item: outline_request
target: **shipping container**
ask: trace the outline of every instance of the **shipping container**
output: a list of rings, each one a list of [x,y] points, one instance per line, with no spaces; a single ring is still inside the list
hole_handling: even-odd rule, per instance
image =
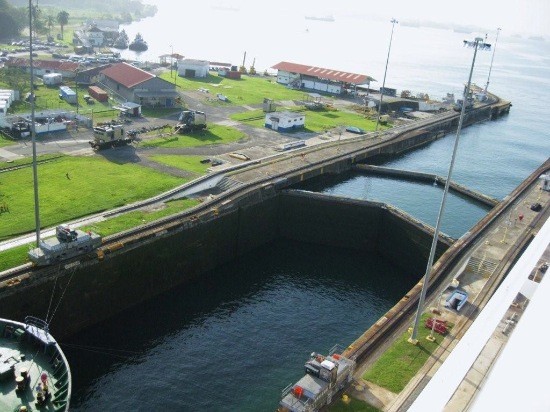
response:
[[[108,93],[104,90],[96,86],[89,86],[88,91],[89,95],[101,102],[107,102],[108,100]]]

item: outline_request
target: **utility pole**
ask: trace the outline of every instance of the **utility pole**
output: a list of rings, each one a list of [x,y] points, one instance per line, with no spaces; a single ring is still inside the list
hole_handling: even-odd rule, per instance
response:
[[[170,44],[171,49],[170,62],[170,76],[172,79],[173,75],[173,46],[174,45]]]
[[[394,18],[392,18],[390,22],[392,23],[392,28],[389,45],[388,50],[387,58],[386,62],[384,75],[382,88],[380,90],[380,99],[377,118],[376,126],[375,131],[378,131],[379,123],[381,114],[381,110],[383,97],[383,93],[385,86],[386,77],[389,59],[392,41],[394,29],[395,24],[399,22]]]
[[[497,33],[493,50],[491,61],[490,65],[489,72],[485,89],[485,94],[487,93],[490,79],[492,68],[494,58],[496,51],[497,42],[498,42],[499,33],[501,30],[500,26],[498,29],[497,27]]]
[[[32,4],[32,0],[29,0],[29,44],[30,62],[29,60],[30,68],[30,83],[31,123],[31,136],[33,160],[33,177],[34,199],[35,224],[36,238],[36,247],[40,247],[40,228],[39,205],[38,180],[37,167],[36,139],[35,120],[35,105],[34,82],[33,50],[33,43]]]
[[[464,91],[463,101],[451,160],[446,181],[442,199],[438,215],[427,266],[424,277],[415,320],[411,337],[407,340],[411,343],[416,345],[418,341],[417,336],[419,322],[423,311],[424,302],[428,286],[435,253],[438,241],[441,222],[445,207],[446,199],[448,192],[457,151],[461,129],[466,108],[470,89],[472,76],[476,57],[478,49],[486,50],[490,50],[490,45],[483,42],[482,38],[478,37],[473,41],[464,41],[464,46],[475,48],[471,66],[467,85]]]

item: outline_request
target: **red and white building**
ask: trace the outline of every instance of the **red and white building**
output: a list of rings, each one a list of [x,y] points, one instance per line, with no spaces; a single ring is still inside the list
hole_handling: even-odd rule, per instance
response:
[[[336,94],[344,94],[351,90],[355,91],[356,86],[361,85],[365,85],[370,86],[370,81],[377,81],[368,75],[346,72],[338,70],[305,65],[283,61],[271,67],[277,70],[277,82],[294,88]]]

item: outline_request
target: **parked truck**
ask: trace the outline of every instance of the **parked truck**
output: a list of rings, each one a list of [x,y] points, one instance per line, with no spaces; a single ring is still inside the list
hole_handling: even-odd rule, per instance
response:
[[[133,138],[126,135],[123,125],[108,123],[93,128],[93,133],[94,139],[88,142],[94,150],[98,150],[130,144],[133,140]]]
[[[178,119],[178,123],[175,127],[175,131],[181,134],[191,131],[206,129],[206,116],[204,112],[191,110],[185,110],[187,111],[182,111]]]

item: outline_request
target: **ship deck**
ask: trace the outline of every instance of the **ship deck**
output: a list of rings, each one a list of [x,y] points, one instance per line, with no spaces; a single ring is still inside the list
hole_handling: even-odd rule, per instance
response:
[[[18,411],[20,406],[26,406],[28,411],[38,410],[47,411],[63,411],[68,410],[69,399],[71,390],[70,379],[70,373],[65,360],[56,349],[55,340],[49,339],[42,339],[34,333],[26,331],[24,324],[0,322],[0,411]],[[45,372],[47,376],[47,384],[50,395],[48,401],[42,405],[37,405],[37,388],[41,383],[41,377]],[[17,378],[21,376],[23,371],[27,371],[28,377],[25,390],[17,390]],[[45,346],[43,342],[50,342],[50,346]],[[44,331],[44,336],[49,336]]]

